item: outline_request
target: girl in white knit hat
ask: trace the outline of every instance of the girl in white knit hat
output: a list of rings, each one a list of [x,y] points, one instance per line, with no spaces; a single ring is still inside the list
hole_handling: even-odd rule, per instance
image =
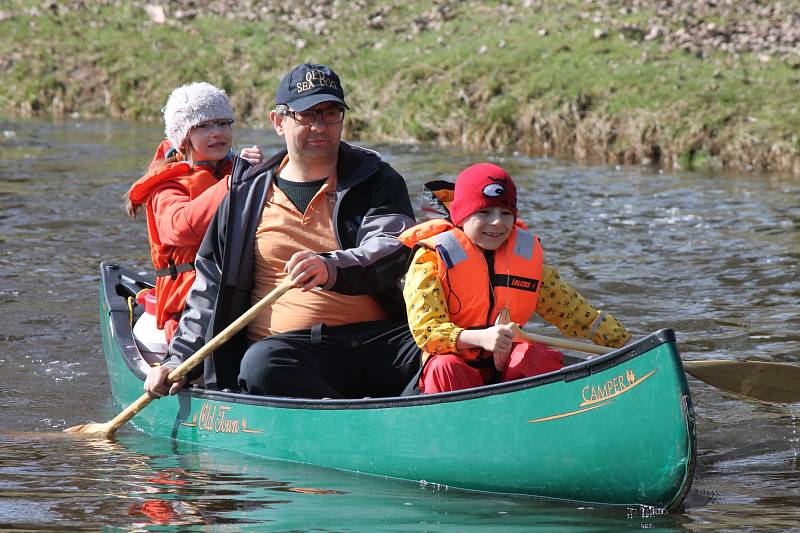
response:
[[[179,318],[185,304],[185,297],[195,278],[193,262],[198,248],[214,213],[228,190],[228,179],[236,156],[232,152],[232,128],[234,121],[233,111],[225,92],[208,83],[202,82],[180,86],[172,92],[163,110],[166,138],[159,146],[147,173],[132,186],[127,195],[126,208],[129,215],[134,219],[139,208],[145,205],[152,260],[156,271],[156,321],[159,329],[164,329],[167,343],[175,332]],[[253,165],[261,164],[262,154],[258,146],[242,149],[240,157]]]

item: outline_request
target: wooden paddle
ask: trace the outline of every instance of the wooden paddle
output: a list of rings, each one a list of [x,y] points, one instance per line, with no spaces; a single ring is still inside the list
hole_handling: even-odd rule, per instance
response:
[[[194,354],[182,363],[168,375],[167,379],[171,383],[181,379],[193,368],[203,361],[215,350],[248,324],[262,311],[279,299],[286,291],[292,287],[292,283],[287,279],[219,333]],[[154,398],[145,393],[110,421],[103,423],[89,423],[71,427],[63,431],[67,432],[83,433],[110,439],[117,430],[151,402]]]
[[[746,398],[769,403],[789,403],[800,402],[800,366],[784,363],[758,361],[720,360],[682,360],[685,371],[696,378],[714,387]],[[518,337],[530,342],[543,344],[558,348],[569,349],[599,355],[615,351],[615,349],[566,339],[544,336],[523,331],[516,326]]]

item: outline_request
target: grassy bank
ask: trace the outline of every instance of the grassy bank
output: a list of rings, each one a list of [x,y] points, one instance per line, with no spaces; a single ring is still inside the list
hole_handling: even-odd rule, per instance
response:
[[[265,126],[279,77],[295,64],[308,60],[330,64],[340,73],[353,110],[348,119],[348,135],[378,141],[420,141],[482,149],[573,158],[587,162],[767,170],[800,175],[798,86],[800,75],[800,1],[776,2],[765,6],[752,0],[721,8],[714,2],[672,2],[668,8],[655,1],[616,2],[612,0],[561,2],[522,0],[510,2],[363,0],[233,2],[177,1],[162,4],[108,0],[63,2],[11,0],[0,7],[0,112],[7,115],[104,116],[138,120],[160,120],[160,109],[171,89],[187,81],[206,80],[228,90],[241,122]]]

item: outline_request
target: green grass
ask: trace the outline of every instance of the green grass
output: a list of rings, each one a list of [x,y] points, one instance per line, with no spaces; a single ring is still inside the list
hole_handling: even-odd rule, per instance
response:
[[[456,14],[437,29],[413,30],[414,19],[441,6],[443,2],[368,2],[366,8],[328,22],[330,33],[319,35],[275,17],[259,21],[203,16],[169,25],[152,25],[138,3],[98,6],[30,17],[25,11],[42,3],[30,0],[12,0],[14,16],[0,23],[0,62],[4,75],[0,90],[0,112],[9,115],[107,116],[135,120],[160,120],[160,110],[172,88],[189,81],[206,80],[227,90],[241,122],[265,126],[279,77],[296,64],[307,60],[331,64],[342,77],[353,111],[349,116],[349,134],[376,140],[411,140],[463,144],[470,149],[524,150],[541,145],[532,123],[560,133],[548,146],[551,154],[570,156],[576,134],[606,162],[637,161],[650,145],[658,145],[662,164],[680,163],[686,166],[735,165],[749,159],[770,170],[788,170],[800,152],[796,131],[800,113],[796,97],[800,71],[776,58],[766,64],[746,53],[736,58],[709,50],[706,58],[680,51],[663,52],[659,41],[643,42],[641,33],[610,30],[605,38],[595,38],[592,31],[599,25],[579,16],[587,3],[558,3],[562,8],[522,9],[522,2],[472,2],[450,5]],[[619,23],[644,25],[651,14],[645,10],[617,17]],[[373,12],[385,5],[392,6],[384,16],[384,29],[372,29],[367,22]],[[780,160],[768,155],[776,144],[784,147]]]

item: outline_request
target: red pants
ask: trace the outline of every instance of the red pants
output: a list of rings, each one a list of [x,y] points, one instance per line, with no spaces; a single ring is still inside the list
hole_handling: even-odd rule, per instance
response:
[[[457,390],[481,386],[487,384],[492,372],[484,372],[471,366],[463,359],[453,354],[431,355],[424,368],[420,381],[420,390],[427,394]],[[559,351],[543,345],[526,343],[515,343],[510,356],[509,362],[501,377],[502,382],[533,376],[557,370],[563,367],[563,354]]]

